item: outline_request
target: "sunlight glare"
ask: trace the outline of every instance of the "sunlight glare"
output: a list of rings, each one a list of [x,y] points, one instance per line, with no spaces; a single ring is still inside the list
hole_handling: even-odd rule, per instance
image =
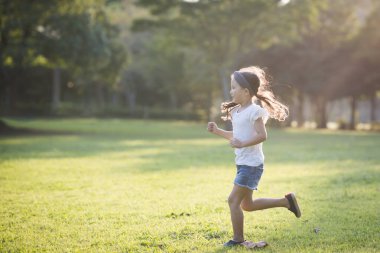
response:
[[[280,5],[278,6],[283,6],[287,5],[290,1],[291,0],[280,0],[278,4]]]

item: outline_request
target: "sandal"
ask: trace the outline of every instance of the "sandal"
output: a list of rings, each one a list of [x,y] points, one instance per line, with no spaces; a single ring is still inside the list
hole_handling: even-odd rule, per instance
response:
[[[286,194],[285,196],[289,203],[290,207],[288,210],[294,213],[297,218],[300,218],[301,216],[301,212],[296,200],[295,194],[293,193],[288,193],[290,194]]]
[[[241,242],[233,241],[235,240],[231,240],[223,244],[224,247],[230,247],[234,246],[241,245],[244,243],[245,243],[245,241]]]

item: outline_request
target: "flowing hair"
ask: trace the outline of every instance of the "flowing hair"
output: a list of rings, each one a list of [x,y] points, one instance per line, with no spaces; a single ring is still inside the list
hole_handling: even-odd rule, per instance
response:
[[[268,112],[270,117],[280,121],[284,121],[288,117],[289,113],[288,107],[280,102],[275,96],[271,89],[269,81],[267,76],[264,70],[259,67],[255,66],[247,67],[234,72],[231,76],[242,88],[247,88],[249,91],[252,98],[255,97],[260,101],[262,105]],[[231,120],[231,111],[239,104],[232,102],[223,102],[221,105],[221,112],[227,114],[221,118],[224,120]]]

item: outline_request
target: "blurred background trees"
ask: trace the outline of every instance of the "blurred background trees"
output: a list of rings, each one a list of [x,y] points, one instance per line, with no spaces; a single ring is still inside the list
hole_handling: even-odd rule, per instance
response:
[[[339,122],[338,127],[354,128],[360,122],[379,122],[378,94],[380,89],[380,75],[378,69],[380,62],[380,33],[376,27],[379,22],[380,4],[374,0],[323,0],[319,1],[305,0],[181,0],[114,0],[36,1],[0,0],[0,113],[4,116],[26,115],[77,116],[109,116],[211,120],[219,118],[219,106],[222,101],[229,100],[229,89],[230,75],[234,70],[250,65],[264,66],[272,77],[273,90],[290,108],[291,116],[283,125],[304,126],[313,122],[315,127],[326,128],[329,122]]]

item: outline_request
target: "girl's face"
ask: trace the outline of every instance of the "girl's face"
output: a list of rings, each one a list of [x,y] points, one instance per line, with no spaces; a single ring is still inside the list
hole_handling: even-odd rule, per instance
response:
[[[233,77],[231,79],[231,85],[230,94],[232,98],[232,101],[238,104],[244,104],[251,100],[251,98],[249,92],[247,88],[243,88],[235,81]]]

